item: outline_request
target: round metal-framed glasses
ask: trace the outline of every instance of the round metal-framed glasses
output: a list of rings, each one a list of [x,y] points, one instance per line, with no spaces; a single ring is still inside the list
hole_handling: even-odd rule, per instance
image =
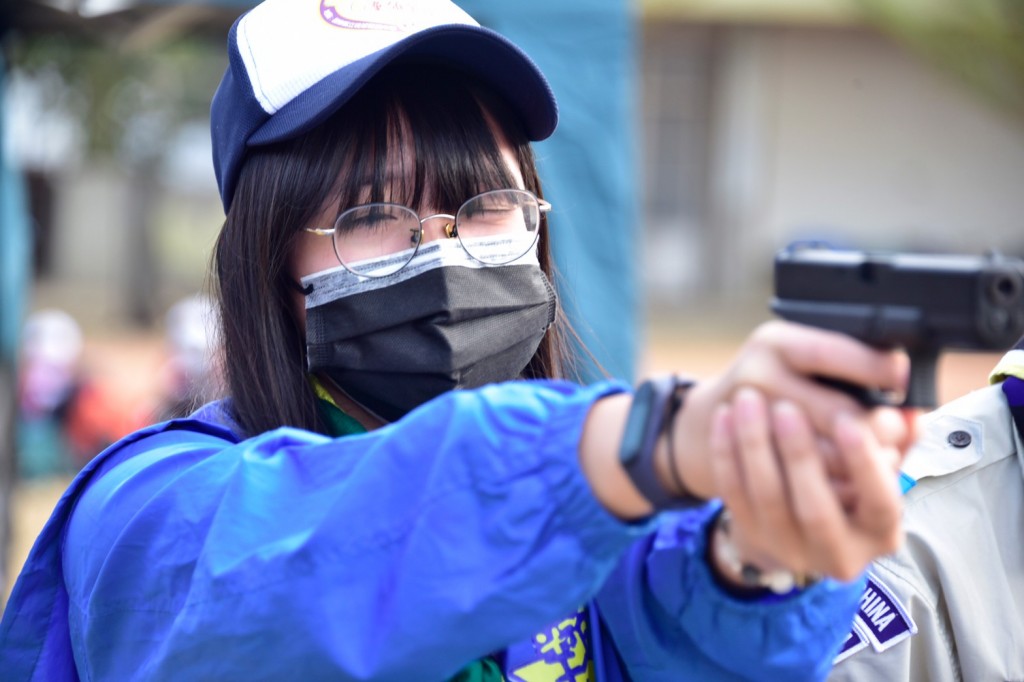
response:
[[[434,214],[421,218],[412,208],[396,203],[370,203],[349,208],[339,215],[332,228],[304,228],[307,233],[331,237],[336,257],[341,265],[355,274],[366,277],[384,277],[402,270],[415,256],[424,240],[424,223],[433,220],[445,220],[442,230],[444,237],[458,240],[467,254],[476,261],[489,266],[511,263],[527,254],[536,242],[541,216],[551,210],[551,204],[526,190],[514,189],[500,189],[481,193],[464,202],[455,214]]]

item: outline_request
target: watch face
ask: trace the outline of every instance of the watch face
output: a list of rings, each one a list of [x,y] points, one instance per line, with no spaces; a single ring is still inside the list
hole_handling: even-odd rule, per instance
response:
[[[620,461],[624,464],[630,464],[636,461],[644,450],[646,432],[654,396],[654,390],[650,382],[645,382],[637,390],[634,396],[625,427],[620,448]]]

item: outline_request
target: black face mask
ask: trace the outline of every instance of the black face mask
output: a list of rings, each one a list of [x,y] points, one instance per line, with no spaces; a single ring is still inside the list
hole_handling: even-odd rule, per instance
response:
[[[540,268],[534,251],[510,265],[484,267],[469,257],[455,241],[437,241],[423,246],[414,261],[397,274],[377,279],[360,278],[341,267],[302,279],[307,290],[306,315],[308,370],[325,374],[352,398],[385,420],[394,421],[424,402],[453,389],[478,387],[519,377],[535,353],[556,312],[556,296],[552,286]]]

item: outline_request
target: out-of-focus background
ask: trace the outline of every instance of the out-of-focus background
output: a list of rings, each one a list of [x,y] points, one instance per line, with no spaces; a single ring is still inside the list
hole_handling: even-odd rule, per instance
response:
[[[629,380],[650,372],[674,369],[699,377],[720,371],[747,331],[768,317],[773,252],[793,240],[812,239],[859,249],[1024,254],[1024,6],[1016,0],[457,0],[468,12],[522,44],[550,77],[563,113],[556,136],[538,146],[542,175],[555,210],[552,227],[564,303],[587,346],[608,373]],[[213,310],[207,287],[208,258],[223,216],[211,165],[207,112],[224,66],[229,25],[252,3],[244,0],[8,0],[0,5],[0,526],[0,604],[5,597],[33,539],[72,475],[103,447],[133,429],[217,394]],[[982,385],[997,354],[953,354],[940,362],[939,393],[943,401]],[[322,0],[341,7],[361,0]]]

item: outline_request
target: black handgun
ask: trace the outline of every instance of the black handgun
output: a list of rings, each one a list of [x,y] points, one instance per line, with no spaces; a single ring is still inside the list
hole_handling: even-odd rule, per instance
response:
[[[814,243],[792,245],[776,253],[774,268],[774,297],[771,302],[773,312],[787,320],[844,333],[880,348],[904,348],[911,359],[911,374],[904,407],[933,407],[936,403],[935,373],[939,352],[944,349],[994,351],[1009,349],[1024,333],[1024,260],[995,254],[982,256],[868,252],[834,249]],[[882,392],[829,379],[824,381],[850,393],[866,405],[892,404]]]

